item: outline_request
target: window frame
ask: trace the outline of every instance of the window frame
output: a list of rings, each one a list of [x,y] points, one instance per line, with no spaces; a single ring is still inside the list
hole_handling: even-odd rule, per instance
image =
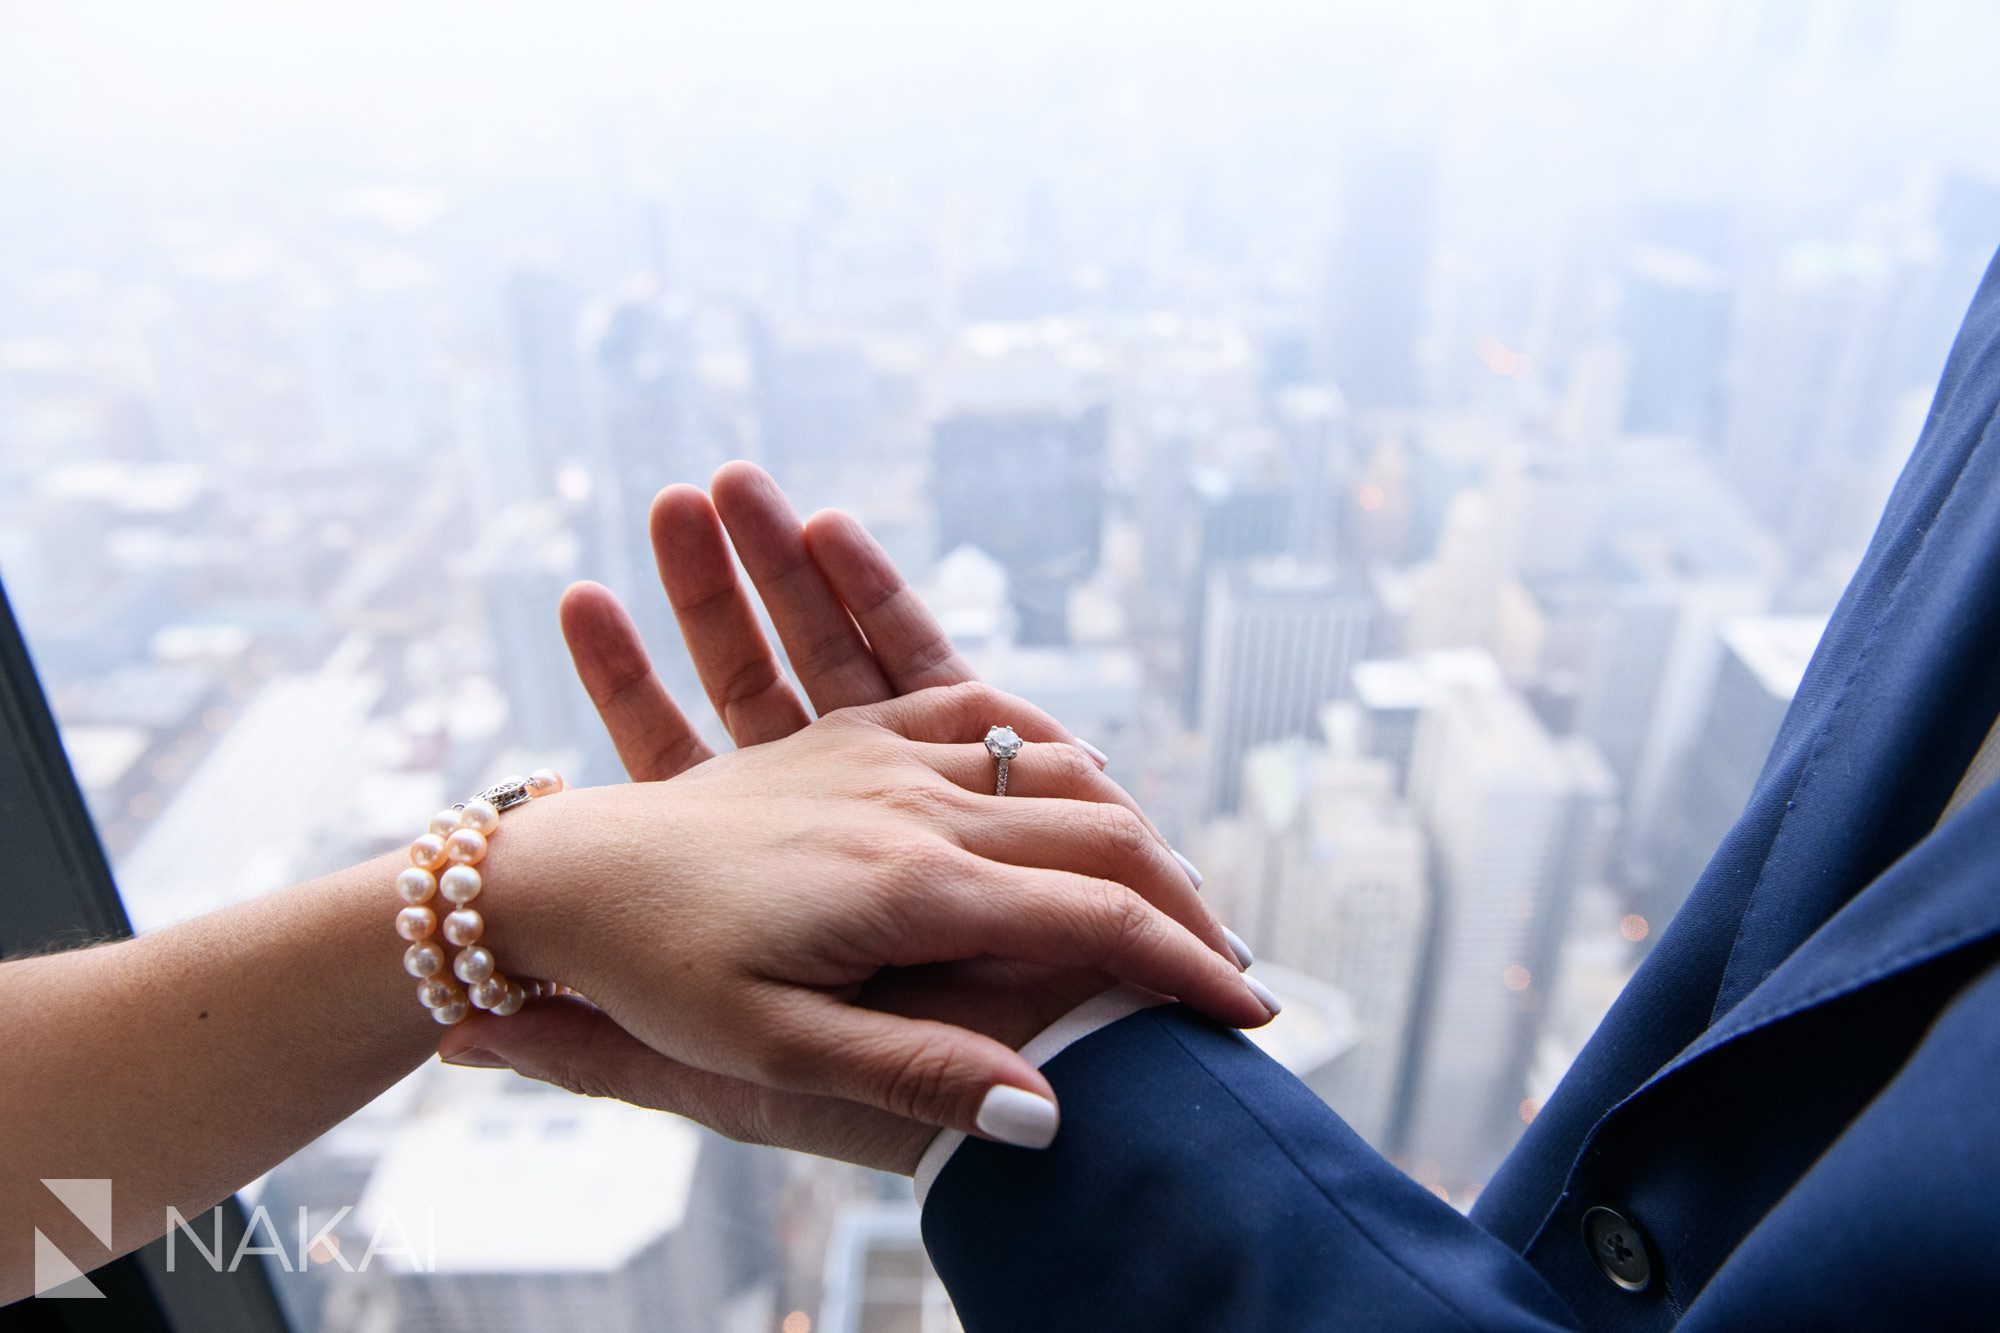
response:
[[[7,592],[0,580],[0,863],[12,872],[0,879],[0,958],[69,948],[132,935],[131,926]],[[167,1266],[165,1242],[161,1239],[96,1269],[89,1275],[106,1299],[46,1301],[31,1297],[0,1308],[0,1330],[37,1329],[139,1333],[285,1333],[289,1326],[263,1263],[218,1272],[205,1264]],[[233,1250],[244,1236],[246,1217],[233,1196],[219,1207],[225,1243]]]

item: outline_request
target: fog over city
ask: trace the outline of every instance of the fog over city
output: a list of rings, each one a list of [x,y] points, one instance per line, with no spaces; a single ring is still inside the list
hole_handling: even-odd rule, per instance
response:
[[[1256,950],[1286,1012],[1256,1038],[1416,1180],[1467,1207],[1669,919],[1738,809],[1927,409],[1952,334],[2000,236],[1995,6],[1838,2],[1009,5],[231,4],[0,5],[0,577],[25,630],[136,927],[146,930],[396,845],[416,819],[509,771],[553,764],[584,785],[621,778],[557,633],[555,599],[576,578],[624,595],[691,714],[703,699],[655,579],[644,517],[654,493],[740,456],[768,468],[800,507],[846,507],[878,533],[983,676],[1032,699],[1112,754],[1111,772],[1207,875],[1205,895]],[[249,1199],[333,1216],[358,1251],[382,1217],[434,1210],[436,1271],[273,1273],[298,1328],[906,1330],[956,1327],[922,1250],[907,1181],[727,1142],[686,1122],[433,1064],[258,1184]],[[503,1237],[437,1172],[442,1143],[509,1184],[518,1222]]]

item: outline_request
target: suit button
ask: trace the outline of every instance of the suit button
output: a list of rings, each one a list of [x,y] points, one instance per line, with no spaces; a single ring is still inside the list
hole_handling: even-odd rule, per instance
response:
[[[1643,1233],[1625,1217],[1611,1208],[1599,1206],[1590,1209],[1583,1215],[1582,1226],[1585,1242],[1596,1264],[1609,1280],[1622,1289],[1631,1292],[1642,1292],[1649,1286],[1652,1275],[1647,1243]]]

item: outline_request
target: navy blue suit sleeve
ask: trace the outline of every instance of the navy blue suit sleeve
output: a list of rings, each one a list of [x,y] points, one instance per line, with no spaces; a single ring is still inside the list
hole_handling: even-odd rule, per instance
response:
[[[1392,1167],[1305,1087],[1242,1036],[1174,1005],[1134,1014],[1072,1045],[1044,1066],[1064,1109],[1057,1143],[1041,1153],[970,1139],[955,1152],[930,1189],[923,1215],[924,1241],[969,1333],[1078,1330],[1168,1330],[1569,1329],[1578,1326],[1568,1309],[1520,1255]]]

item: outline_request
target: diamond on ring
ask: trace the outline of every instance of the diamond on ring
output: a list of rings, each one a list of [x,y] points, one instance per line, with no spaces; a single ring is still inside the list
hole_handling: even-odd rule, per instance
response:
[[[990,728],[984,739],[985,746],[996,761],[996,795],[1005,796],[1007,788],[1009,764],[1022,750],[1024,743],[1017,733],[1009,726],[995,726]]]

